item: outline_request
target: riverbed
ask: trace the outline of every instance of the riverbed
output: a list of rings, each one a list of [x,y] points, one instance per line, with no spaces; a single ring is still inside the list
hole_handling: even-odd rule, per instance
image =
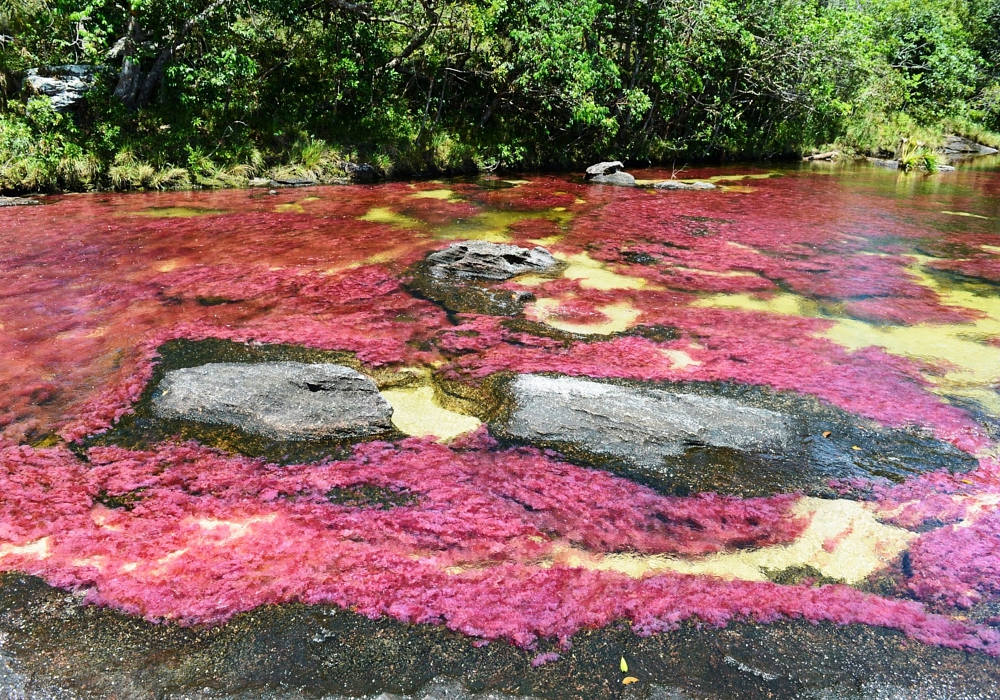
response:
[[[757,165],[634,171],[640,188],[592,185],[573,175],[529,175],[299,188],[47,196],[41,205],[0,209],[0,618],[3,684],[27,697],[481,697],[792,698],[996,698],[1000,666],[1000,164],[994,156],[960,164],[956,173],[907,174],[854,164]],[[191,417],[165,419],[157,404],[169,373],[218,364],[338,364],[365,379],[392,410],[383,432],[304,440]],[[503,278],[448,278],[427,267],[428,256],[469,240],[550,253],[548,267]],[[713,182],[712,190],[662,191],[644,185],[672,177]],[[665,439],[681,418],[702,423]]]

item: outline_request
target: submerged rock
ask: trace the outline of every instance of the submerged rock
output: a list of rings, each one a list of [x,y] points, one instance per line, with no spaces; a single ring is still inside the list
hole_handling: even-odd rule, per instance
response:
[[[891,160],[875,158],[869,158],[868,161],[875,166],[890,169],[900,169],[900,162],[897,160]]]
[[[834,479],[886,477],[897,481],[915,473],[945,468],[960,472],[976,467],[975,459],[948,444],[914,432],[878,428],[864,420],[806,398],[776,395],[752,388],[706,385],[677,388],[531,374],[517,376],[500,390],[505,402],[490,427],[500,438],[558,450],[574,461],[622,472],[665,491],[683,493],[708,491],[754,496],[801,490],[816,496],[835,496],[829,482]]]
[[[436,277],[445,277],[452,276],[496,280],[505,280],[520,274],[531,272],[543,272],[554,268],[558,263],[547,249],[540,247],[529,249],[517,246],[491,243],[483,241],[468,241],[454,244],[443,250],[430,254],[427,258],[430,273]]]
[[[551,273],[560,267],[560,263],[545,249],[540,247],[529,249],[517,246],[498,244],[481,241],[467,241],[453,244],[443,250],[432,253],[412,267],[408,275],[407,288],[426,298],[439,303],[448,310],[461,313],[478,313],[506,316],[514,316],[521,312],[525,303],[535,298],[530,292],[495,288],[493,284],[527,273]]]
[[[285,441],[355,438],[375,435],[390,431],[392,409],[371,380],[350,368],[334,364],[309,364],[297,362],[255,363],[214,363],[167,372],[153,397],[153,412],[157,417],[231,426],[249,433]]]
[[[48,96],[54,109],[59,112],[64,112],[74,107],[93,86],[96,79],[96,70],[94,66],[80,64],[42,67],[29,69],[24,79],[24,84],[36,93]]]
[[[717,186],[713,183],[705,181],[700,181],[688,182],[673,180],[656,182],[653,186],[655,189],[668,190],[708,190],[717,189]]]
[[[635,178],[631,175],[623,171],[623,165],[621,161],[610,161],[596,164],[587,168],[585,178],[586,181],[593,184],[604,184],[630,187],[635,186]]]

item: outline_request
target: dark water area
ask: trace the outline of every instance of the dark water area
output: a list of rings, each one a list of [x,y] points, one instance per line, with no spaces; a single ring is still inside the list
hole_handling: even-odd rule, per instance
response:
[[[712,180],[713,191],[660,191],[647,186],[670,171],[637,171],[637,189],[589,185],[573,175],[539,175],[291,189],[51,196],[41,206],[0,209],[0,572],[0,684],[9,697],[109,697],[986,698],[999,696],[1000,620],[1000,159],[961,162],[958,172],[927,175],[827,163],[691,169],[677,177]],[[391,428],[308,439],[256,431],[252,423],[158,413],[168,375],[218,364],[269,367],[336,365],[386,402]],[[464,240],[504,244],[511,275],[448,277],[427,256]],[[537,270],[518,267],[535,246],[552,254]],[[275,403],[270,389],[249,385],[239,390]],[[306,383],[305,398],[328,389]]]

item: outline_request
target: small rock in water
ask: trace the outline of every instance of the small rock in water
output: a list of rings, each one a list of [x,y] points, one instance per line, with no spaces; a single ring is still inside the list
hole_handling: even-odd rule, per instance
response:
[[[748,386],[691,385],[683,388],[655,387],[574,377],[520,374],[501,389],[502,404],[489,429],[500,438],[557,450],[577,462],[618,471],[665,491],[679,493],[712,491],[750,497],[797,491],[824,497],[837,497],[830,480],[883,477],[900,481],[915,473],[946,468],[957,472],[975,468],[977,460],[948,444],[918,433],[881,428],[850,414],[803,397],[775,394]]]
[[[991,155],[1000,152],[996,149],[956,135],[952,135],[946,138],[942,151],[947,155],[956,156],[983,155]]]
[[[41,203],[37,200],[19,197],[10,197],[0,196],[0,207],[37,205]]]
[[[556,266],[558,261],[545,248],[537,247],[530,249],[512,245],[497,244],[481,241],[468,241],[454,244],[443,250],[427,255],[430,273],[437,277],[453,276],[494,280],[505,280],[520,274],[532,272],[544,272]]]
[[[376,435],[391,430],[392,409],[371,380],[350,368],[334,364],[310,364],[295,362],[273,362],[269,363],[215,363],[167,372],[153,397],[153,412],[157,417],[231,426],[246,432],[278,440],[290,441],[355,438]]]
[[[604,184],[630,187],[635,186],[635,178],[631,175],[623,171],[623,164],[619,161],[610,161],[596,164],[587,168],[585,178],[588,183],[595,184]]]
[[[868,158],[869,162],[878,167],[881,167],[889,169],[899,169],[901,163],[897,160],[890,160],[874,158]]]
[[[506,316],[519,314],[525,303],[535,298],[530,292],[495,288],[494,284],[525,273],[550,273],[561,265],[546,249],[539,247],[531,249],[510,245],[497,244],[481,241],[467,241],[453,244],[443,250],[432,253],[411,268],[406,284],[413,291],[444,306],[448,310],[461,313],[477,313]]]
[[[787,446],[795,434],[791,420],[773,411],[745,406],[728,399],[618,386],[579,378],[521,375],[512,384],[511,391],[515,406],[505,429],[509,435],[528,440],[545,440],[585,446],[589,452],[624,458],[640,466],[657,467],[665,457],[682,455],[690,445],[699,445],[754,450],[776,450]]]
[[[717,186],[713,183],[705,181],[698,181],[688,182],[673,180],[656,182],[653,186],[655,189],[670,190],[708,190],[717,189]]]

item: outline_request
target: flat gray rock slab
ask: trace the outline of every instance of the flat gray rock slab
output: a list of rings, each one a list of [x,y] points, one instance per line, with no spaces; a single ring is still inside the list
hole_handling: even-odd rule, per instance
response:
[[[655,183],[653,186],[655,189],[666,190],[710,190],[717,189],[716,184],[706,181],[700,181],[688,182],[673,180],[668,180]]]
[[[607,175],[615,173],[623,169],[623,163],[620,161],[606,161],[590,166],[586,169],[586,175],[588,179],[595,176],[602,175]]]
[[[512,245],[499,244],[482,241],[467,241],[453,244],[442,250],[427,255],[428,270],[434,277],[455,277],[468,279],[505,280],[518,275],[533,272],[544,272],[557,266],[558,262],[545,248],[537,247],[530,249]]]
[[[619,171],[608,174],[596,175],[587,179],[587,183],[592,184],[598,184],[619,186],[628,187],[634,187],[636,183],[634,176],[623,171]]]
[[[729,399],[619,386],[572,377],[548,377],[540,375],[521,375],[513,381],[510,390],[514,404],[505,428],[506,434],[524,441],[575,446],[589,453],[624,459],[639,466],[658,467],[666,457],[683,455],[690,446],[699,445],[755,451],[780,450],[793,441],[795,432],[791,419],[776,412],[742,405]]]
[[[294,362],[254,363],[215,363],[167,372],[153,396],[153,412],[159,418],[186,420],[234,427],[253,434],[284,441],[358,438],[377,435],[391,430],[392,408],[380,394],[373,381],[350,368],[335,364],[310,364]]]

